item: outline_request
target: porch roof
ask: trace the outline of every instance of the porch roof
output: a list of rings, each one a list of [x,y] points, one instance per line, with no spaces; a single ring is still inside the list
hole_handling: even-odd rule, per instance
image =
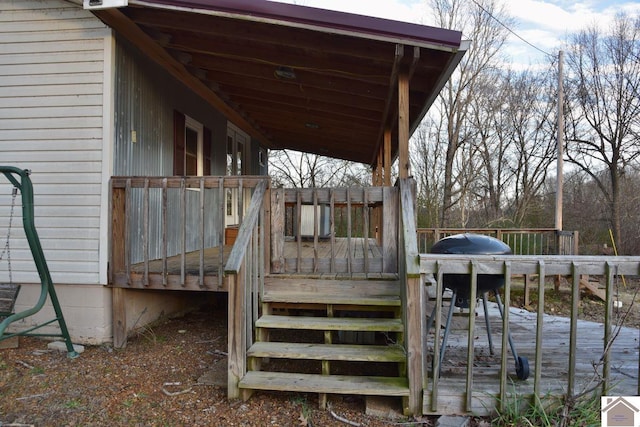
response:
[[[374,164],[386,128],[392,132],[392,156],[397,155],[398,104],[397,77],[401,70],[408,72],[410,89],[409,125],[413,132],[467,49],[460,32],[414,24],[263,0],[129,0],[129,6],[121,9],[95,10],[95,14],[223,112],[233,122],[248,132],[266,147],[275,149],[286,148],[370,164]]]

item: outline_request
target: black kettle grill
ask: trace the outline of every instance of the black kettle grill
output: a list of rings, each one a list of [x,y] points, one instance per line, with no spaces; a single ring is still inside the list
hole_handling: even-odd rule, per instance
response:
[[[485,235],[465,233],[445,237],[434,244],[431,249],[431,253],[442,254],[491,255],[503,255],[512,254],[511,248],[501,240]],[[471,281],[471,276],[467,274],[443,274],[443,287],[450,289],[452,293],[451,305],[448,312],[445,329],[440,350],[440,366],[442,366],[446,344],[454,308],[468,308],[469,304]],[[482,299],[490,351],[493,356],[494,352],[488,315],[487,298],[489,292],[493,292],[502,318],[504,317],[504,308],[498,290],[505,285],[504,275],[478,274],[477,279],[477,296]],[[515,349],[512,338],[507,326],[508,341],[516,364],[516,374],[518,379],[525,380],[529,375],[529,366],[527,358],[518,355]],[[427,322],[427,333],[433,323],[436,310],[435,306]]]

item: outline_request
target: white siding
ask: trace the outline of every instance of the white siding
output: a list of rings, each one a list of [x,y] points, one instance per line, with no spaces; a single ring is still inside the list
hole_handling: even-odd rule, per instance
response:
[[[105,48],[110,42],[111,31],[89,12],[74,4],[60,0],[0,0],[0,164],[31,169],[35,196],[34,200],[36,225],[54,284],[100,284],[104,275],[105,246],[101,239],[104,234],[104,208],[102,204],[105,199],[103,173],[109,154],[103,155],[104,141],[110,135],[102,130],[105,125],[104,105],[109,101],[104,99],[105,71],[112,65],[105,62]],[[20,214],[14,218],[11,245],[11,263],[14,282],[39,282],[27,243],[23,236]],[[4,247],[12,189],[0,175],[0,247]],[[0,263],[0,282],[8,279],[6,257]]]

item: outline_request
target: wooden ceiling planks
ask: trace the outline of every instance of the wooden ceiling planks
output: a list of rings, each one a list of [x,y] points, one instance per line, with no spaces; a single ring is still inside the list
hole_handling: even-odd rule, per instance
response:
[[[166,68],[175,70],[179,63],[190,76],[186,80],[206,99],[216,99],[216,104],[231,120],[257,138],[267,147],[296,149],[374,165],[386,132],[393,134],[392,157],[398,153],[398,102],[397,77],[400,69],[408,70],[409,81],[408,119],[412,124],[422,116],[437,84],[445,74],[455,53],[450,46],[449,33],[425,27],[425,33],[433,32],[434,37],[446,36],[442,46],[431,48],[403,45],[377,34],[375,28],[365,29],[371,33],[356,34],[346,27],[322,27],[234,13],[169,9],[144,5],[120,9],[119,26],[130,31],[133,25],[155,44],[151,51],[161,51]],[[383,20],[375,20],[386,27],[407,27],[408,37],[415,37],[416,25]],[[269,8],[285,9],[295,15],[312,10],[267,4]],[[350,19],[370,19],[341,13],[339,17],[343,24]],[[278,70],[284,70],[291,78],[278,76]],[[173,74],[182,76],[183,70]],[[169,55],[174,61],[165,60]]]

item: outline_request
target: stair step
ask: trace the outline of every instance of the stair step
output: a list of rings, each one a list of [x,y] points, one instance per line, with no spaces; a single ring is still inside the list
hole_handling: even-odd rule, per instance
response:
[[[381,318],[362,318],[340,317],[319,317],[297,316],[264,315],[256,321],[255,327],[260,328],[289,329],[305,330],[342,331],[403,332],[404,328],[401,319]]]
[[[405,378],[391,377],[347,376],[272,372],[258,371],[249,371],[242,379],[239,384],[240,389],[265,390],[338,394],[377,395],[386,396],[409,396],[408,382]]]
[[[388,296],[382,297],[359,297],[355,298],[351,297],[347,298],[337,295],[302,294],[298,293],[285,293],[278,295],[273,293],[265,294],[262,302],[272,302],[296,304],[326,304],[339,305],[362,306],[374,306],[399,307],[401,304],[399,297]]]
[[[247,352],[247,356],[252,357],[262,357],[296,359],[352,361],[377,362],[403,362],[407,359],[404,350],[401,346],[395,345],[391,346],[369,345],[334,344],[285,343],[281,342],[255,342]]]
[[[400,279],[398,273],[390,273],[378,272],[374,273],[370,272],[366,273],[350,273],[344,272],[342,273],[279,273],[269,274],[266,276],[266,280],[273,279],[304,279],[337,280],[360,280],[364,281],[373,280],[387,280],[396,281]]]
[[[362,305],[393,306],[400,306],[400,296],[399,281],[395,280],[340,280],[307,278],[303,277],[297,278],[282,278],[270,277],[265,280],[263,302],[308,303],[327,304]]]

